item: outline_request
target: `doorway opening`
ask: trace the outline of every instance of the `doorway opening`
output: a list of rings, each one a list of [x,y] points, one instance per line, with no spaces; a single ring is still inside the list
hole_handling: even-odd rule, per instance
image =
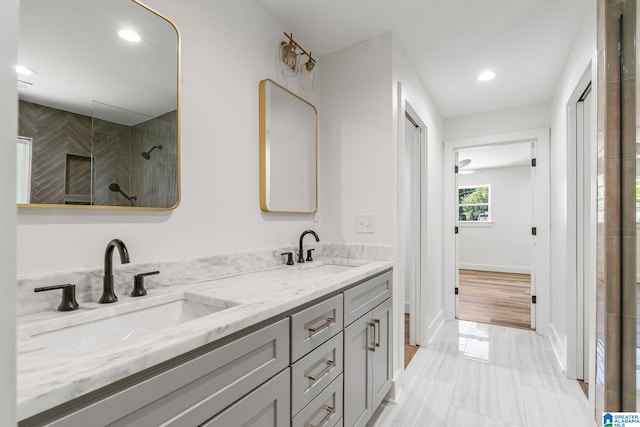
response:
[[[457,150],[456,191],[457,211],[456,258],[458,298],[457,319],[528,329],[534,327],[532,316],[532,263],[533,249],[532,227],[534,212],[533,171],[536,145],[531,142],[521,142],[510,144],[491,145]]]
[[[531,287],[530,291],[531,323],[530,328],[536,330],[539,334],[549,336],[551,332],[550,319],[550,230],[551,226],[550,203],[550,187],[549,128],[542,128],[505,133],[480,136],[445,141],[445,192],[444,243],[445,319],[457,318],[459,305],[458,243],[459,233],[474,227],[483,227],[478,221],[465,229],[461,228],[458,185],[457,181],[460,176],[455,169],[462,169],[458,163],[466,158],[459,157],[459,151],[483,147],[496,147],[524,143],[529,144],[530,154],[531,193],[529,194],[531,209],[531,217],[529,226],[524,232],[529,234]],[[484,248],[495,245],[495,241],[486,241],[476,252],[481,252]],[[507,271],[508,272],[527,274],[527,271]]]
[[[423,333],[426,327],[422,321],[424,314],[422,310],[423,288],[426,276],[426,174],[427,136],[426,127],[409,104],[405,101],[404,128],[403,170],[402,181],[402,225],[404,261],[402,265],[402,275],[404,279],[405,339],[405,367],[416,352]]]

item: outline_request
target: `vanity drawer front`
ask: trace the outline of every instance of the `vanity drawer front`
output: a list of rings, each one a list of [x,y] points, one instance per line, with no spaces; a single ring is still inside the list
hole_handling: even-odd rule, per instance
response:
[[[343,413],[343,377],[341,374],[301,411],[294,417],[291,423],[292,427],[307,427],[311,426],[324,427],[334,426],[339,423]]]
[[[343,295],[339,294],[304,310],[294,314],[291,317],[291,361],[294,362],[324,342],[343,329]]]
[[[212,419],[199,426],[202,427],[230,427],[234,426],[253,427],[277,427],[288,426],[290,421],[290,393],[289,388],[290,372],[288,368],[282,373],[252,392]],[[180,426],[189,426],[194,424],[184,423]]]
[[[289,322],[287,318],[238,339],[111,395],[104,399],[38,425],[77,427],[95,425],[98,419],[101,425],[118,426],[149,426],[170,425],[174,426],[197,425],[210,418],[284,369],[288,364]]]
[[[344,323],[345,327],[365,314],[392,296],[392,273],[388,272],[373,278],[344,292]]]
[[[343,333],[341,332],[331,339],[317,348],[292,366],[292,413],[296,414],[303,408],[323,389],[342,373],[343,369]]]

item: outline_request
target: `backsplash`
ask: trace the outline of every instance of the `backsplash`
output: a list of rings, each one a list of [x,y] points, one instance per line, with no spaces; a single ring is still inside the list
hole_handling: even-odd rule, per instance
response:
[[[247,252],[226,254],[183,260],[167,261],[152,263],[133,263],[120,265],[118,254],[114,254],[114,279],[116,294],[121,295],[129,294],[133,287],[133,275],[140,273],[159,270],[161,274],[147,277],[145,281],[145,288],[151,289],[210,280],[230,276],[282,267],[286,260],[280,254],[288,251],[297,252],[297,247],[292,246],[273,249],[269,249]],[[79,304],[98,301],[102,293],[103,267],[97,268],[20,277],[17,281],[17,316],[21,316],[56,309],[60,301],[58,293],[34,293],[33,288],[67,283],[76,284],[76,298]],[[321,243],[305,244],[305,249],[315,248],[314,259],[338,258],[392,261],[392,249],[390,245],[375,245],[332,243]]]

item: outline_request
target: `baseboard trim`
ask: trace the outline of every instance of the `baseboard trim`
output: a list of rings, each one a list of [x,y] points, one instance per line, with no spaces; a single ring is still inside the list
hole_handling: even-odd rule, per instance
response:
[[[459,269],[499,272],[509,273],[526,274],[531,274],[531,267],[513,266],[505,266],[491,265],[477,264],[459,263],[458,266]]]
[[[562,371],[566,373],[567,368],[566,364],[567,352],[566,345],[563,345],[563,342],[552,323],[551,325],[550,323],[549,328],[550,333],[548,337],[550,341],[553,351],[560,365]]]

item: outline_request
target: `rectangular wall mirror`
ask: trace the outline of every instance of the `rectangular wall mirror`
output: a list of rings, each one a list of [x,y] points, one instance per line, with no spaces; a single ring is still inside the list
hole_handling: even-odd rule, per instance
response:
[[[17,73],[19,98],[17,148],[17,202],[20,207],[66,207],[136,209],[174,209],[180,198],[179,170],[179,35],[175,26],[168,20],[134,0],[21,0]]]
[[[316,108],[311,104],[270,79],[260,81],[259,89],[260,93],[260,206],[263,211],[268,212],[311,214],[317,212],[317,129],[318,121]]]

